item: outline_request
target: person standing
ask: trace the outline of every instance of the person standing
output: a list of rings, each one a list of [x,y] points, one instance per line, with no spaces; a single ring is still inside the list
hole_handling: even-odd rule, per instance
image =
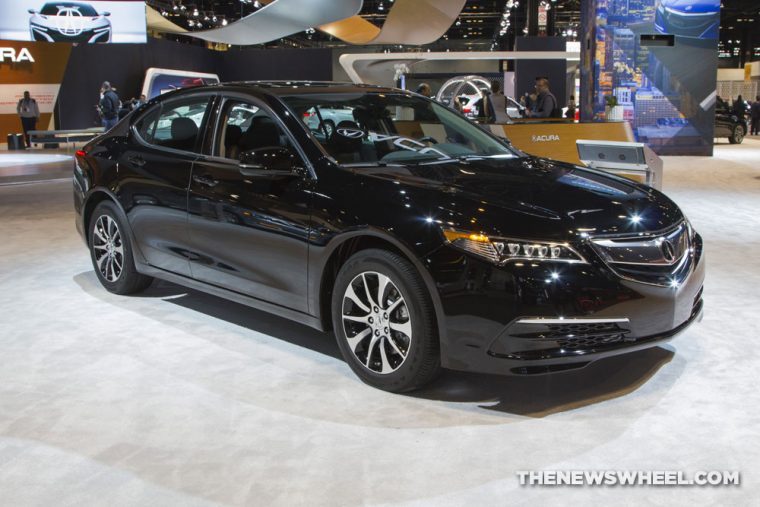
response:
[[[501,84],[497,81],[491,81],[491,93],[484,97],[484,101],[487,105],[486,110],[488,123],[503,124],[509,122],[509,118],[506,112],[506,106],[507,104],[505,95],[501,92]]]
[[[118,96],[111,86],[109,82],[105,81],[101,87],[101,98],[99,104],[99,108],[102,120],[102,125],[106,131],[107,131],[114,127],[118,121],[120,105],[120,101]]]
[[[751,135],[760,135],[760,95],[756,96],[756,100],[752,103],[750,111],[751,123],[751,127],[750,129]]]
[[[36,129],[36,124],[40,115],[38,106],[35,99],[31,98],[29,91],[24,91],[23,98],[18,101],[17,108],[17,112],[20,117],[25,140],[26,148],[31,148],[30,136],[28,132]]]
[[[577,108],[575,100],[574,95],[571,95],[567,105],[567,111],[565,115],[565,117],[571,119],[575,119],[576,112],[576,108]]]
[[[556,97],[552,94],[549,88],[549,80],[544,77],[538,77],[535,82],[535,87],[537,95],[535,104],[532,110],[528,112],[528,117],[540,118],[557,117],[556,111],[559,110]]]
[[[737,99],[734,101],[732,113],[740,119],[745,119],[746,105],[742,97],[742,95],[738,95]]]

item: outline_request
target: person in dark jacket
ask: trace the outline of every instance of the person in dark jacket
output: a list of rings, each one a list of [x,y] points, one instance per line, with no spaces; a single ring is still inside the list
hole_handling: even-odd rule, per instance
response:
[[[36,122],[38,121],[40,114],[38,106],[35,99],[31,98],[29,91],[24,91],[23,98],[18,101],[17,108],[17,112],[21,120],[25,143],[27,148],[31,148],[30,137],[28,132],[36,129]]]
[[[111,86],[109,82],[105,81],[101,88],[101,98],[99,104],[99,110],[101,114],[103,128],[107,131],[114,127],[119,120],[120,101],[118,96]]]
[[[746,109],[746,104],[741,95],[738,95],[737,99],[733,103],[732,113],[736,116],[741,119],[745,119]]]
[[[755,100],[752,104],[750,109],[751,123],[751,127],[750,129],[751,135],[760,135],[760,95],[758,95]]]
[[[537,96],[533,109],[527,113],[527,117],[542,118],[555,117],[558,109],[558,105],[556,97],[551,92],[549,89],[549,79],[542,77],[536,79],[535,85]]]

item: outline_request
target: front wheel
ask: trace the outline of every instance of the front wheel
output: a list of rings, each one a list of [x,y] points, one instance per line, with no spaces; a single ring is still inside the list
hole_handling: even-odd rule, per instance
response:
[[[385,250],[369,249],[355,254],[342,267],[335,282],[332,300],[332,314],[334,330],[343,357],[354,372],[367,384],[391,392],[403,392],[417,389],[435,378],[440,370],[440,360],[438,336],[432,303],[423,281],[413,265],[399,255]]]
[[[745,134],[744,128],[737,124],[733,129],[729,139],[730,144],[741,144],[744,138]]]
[[[89,226],[89,245],[93,267],[100,282],[110,292],[123,295],[138,292],[148,287],[152,283],[152,278],[138,273],[135,267],[132,246],[127,233],[127,227],[115,205],[109,201],[104,201],[97,205],[92,215]]]

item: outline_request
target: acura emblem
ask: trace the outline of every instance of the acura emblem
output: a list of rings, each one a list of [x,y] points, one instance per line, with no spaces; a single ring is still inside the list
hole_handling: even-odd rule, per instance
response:
[[[667,262],[672,263],[675,259],[676,255],[675,254],[675,248],[671,242],[666,240],[661,243],[661,250],[664,258]]]
[[[362,138],[364,136],[364,132],[362,130],[347,128],[339,128],[336,132],[342,136],[349,138],[354,139]]]

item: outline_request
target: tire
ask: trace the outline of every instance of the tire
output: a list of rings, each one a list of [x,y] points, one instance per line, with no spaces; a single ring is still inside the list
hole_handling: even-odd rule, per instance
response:
[[[89,225],[88,244],[94,269],[97,276],[102,285],[110,292],[122,295],[132,294],[143,290],[151,284],[153,278],[138,273],[135,267],[132,247],[129,237],[127,226],[122,218],[115,204],[109,201],[104,201],[97,205],[91,216]]]
[[[730,136],[729,135],[729,140],[730,144],[742,144],[745,134],[744,128],[739,125],[736,126],[734,126]]]
[[[410,262],[395,253],[377,249],[368,249],[356,253],[341,267],[335,282],[332,299],[332,319],[338,345],[345,360],[357,376],[367,384],[386,391],[399,393],[417,389],[433,380],[441,370],[437,325],[430,296],[418,272]],[[376,296],[383,285],[382,297]]]
[[[327,138],[330,139],[335,131],[336,126],[334,122],[333,121],[328,119],[324,121],[324,129],[326,132]]]

